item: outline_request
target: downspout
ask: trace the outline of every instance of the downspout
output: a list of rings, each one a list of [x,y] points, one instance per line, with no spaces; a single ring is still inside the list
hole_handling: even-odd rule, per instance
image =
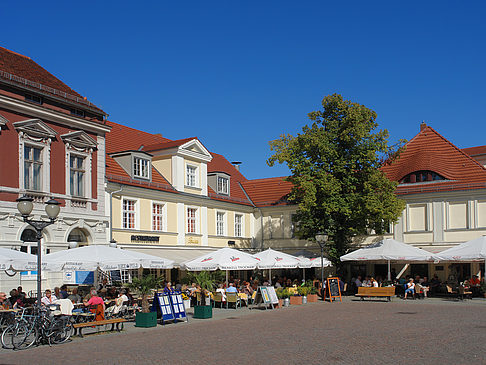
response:
[[[255,205],[240,182],[238,182],[238,184],[244,193],[246,197],[252,205],[252,206],[258,210],[260,214],[261,228],[261,245],[260,250],[263,251],[264,249],[264,234],[263,215],[261,209]]]
[[[110,200],[109,204],[110,210],[109,232],[110,242],[114,241],[113,240],[113,222],[112,203],[113,194],[119,193],[122,192],[123,188],[124,187],[120,185],[120,189],[115,191],[109,192]]]

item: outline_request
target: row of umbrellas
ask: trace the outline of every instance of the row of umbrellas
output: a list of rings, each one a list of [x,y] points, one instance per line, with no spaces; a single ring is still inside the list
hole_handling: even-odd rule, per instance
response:
[[[103,270],[118,270],[135,269],[141,267],[147,268],[170,269],[174,267],[174,261],[167,259],[134,251],[120,249],[102,245],[92,245],[44,255],[42,269],[49,271],[76,270],[84,271]],[[486,235],[436,254],[432,253],[392,239],[386,239],[349,253],[341,257],[341,261],[399,261],[406,262],[417,261],[421,262],[432,261],[473,261],[486,259]],[[264,269],[308,268],[321,266],[320,258],[312,258],[298,257],[271,249],[260,252],[254,255],[231,248],[223,248],[192,260],[182,263],[181,268],[191,271],[214,270],[248,270],[257,268]],[[10,269],[20,271],[36,270],[37,264],[37,257],[29,254],[0,247],[0,270],[6,270]],[[330,262],[326,258],[323,266],[330,266]]]

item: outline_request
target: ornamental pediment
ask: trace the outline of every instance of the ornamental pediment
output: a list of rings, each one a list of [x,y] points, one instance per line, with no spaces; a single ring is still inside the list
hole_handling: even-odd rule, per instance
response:
[[[208,162],[212,160],[212,156],[199,140],[195,139],[192,139],[179,147],[178,152],[182,155],[195,158],[201,160]]]
[[[42,138],[49,138],[54,139],[58,133],[50,127],[40,119],[29,119],[22,121],[14,122],[13,125],[18,132],[22,132],[30,136]]]
[[[97,142],[90,136],[86,132],[82,131],[74,131],[60,136],[64,143],[65,143],[78,148],[88,149],[93,149],[97,148]]]

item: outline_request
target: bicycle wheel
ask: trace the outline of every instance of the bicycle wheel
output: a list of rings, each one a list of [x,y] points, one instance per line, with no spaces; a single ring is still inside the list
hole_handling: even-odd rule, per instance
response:
[[[62,319],[55,320],[52,325],[48,336],[49,344],[60,344],[68,341],[71,336],[72,330],[72,325],[69,318],[60,318]]]
[[[17,324],[17,322],[6,327],[2,333],[1,338],[2,347],[8,349],[13,349],[12,341],[12,337],[15,332]]]
[[[37,331],[34,323],[19,323],[11,337],[12,343],[14,349],[26,349],[32,346],[35,342],[37,338]]]

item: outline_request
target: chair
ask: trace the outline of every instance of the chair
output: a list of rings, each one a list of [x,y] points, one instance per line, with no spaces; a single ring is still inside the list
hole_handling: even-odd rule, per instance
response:
[[[97,305],[90,305],[89,307],[89,311],[95,314],[95,321],[100,321],[105,319],[105,314],[103,310],[103,305],[99,304]]]
[[[466,290],[464,286],[463,287],[462,285],[458,287],[458,293],[461,300],[468,299],[472,299],[472,291]]]
[[[216,303],[220,303],[220,305],[221,309],[223,304],[223,300],[222,293],[220,292],[213,292],[212,295],[212,303],[214,308]]]
[[[238,293],[234,292],[229,292],[231,293],[226,292],[226,305],[228,310],[229,303],[233,303],[235,306],[235,308],[236,310],[239,305],[241,308],[241,304],[238,297]]]

